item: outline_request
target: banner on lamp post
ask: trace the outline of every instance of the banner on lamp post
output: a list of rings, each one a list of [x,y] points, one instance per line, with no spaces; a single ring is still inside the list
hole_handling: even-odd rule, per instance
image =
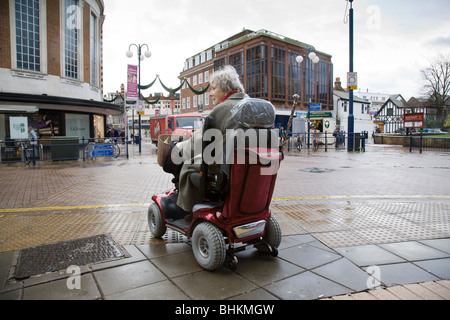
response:
[[[127,72],[127,100],[138,100],[138,80],[137,82],[138,74],[138,67],[134,65],[128,65]]]

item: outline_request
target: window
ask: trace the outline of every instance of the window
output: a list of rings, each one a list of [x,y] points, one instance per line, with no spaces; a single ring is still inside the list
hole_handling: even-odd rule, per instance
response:
[[[286,67],[285,58],[285,50],[273,47],[271,50],[272,77],[272,98],[277,99],[286,99],[286,89],[285,85],[286,80],[286,76],[285,65]]]
[[[191,108],[190,107],[190,97],[187,97],[187,109]]]
[[[387,116],[393,116],[394,114],[394,109],[392,107],[388,107],[390,108],[387,108]]]
[[[186,100],[184,97],[182,100],[182,109],[186,109]]]
[[[15,18],[16,40],[16,54],[17,68],[20,69],[41,72],[40,33],[40,11],[39,0],[15,0]]]
[[[322,61],[321,60],[318,64],[318,89],[317,87],[318,93],[318,98],[317,96],[318,102],[319,102],[323,104],[327,104],[327,100],[328,84],[329,83],[328,78],[328,62]]]
[[[204,81],[207,82],[209,82],[209,71],[205,71],[205,77]]]
[[[222,69],[226,64],[227,66],[227,60],[225,56],[224,58],[216,59],[214,62],[214,70],[216,71]]]
[[[208,50],[207,53],[207,58],[205,59],[210,60],[213,58],[213,50]]]
[[[201,84],[203,83],[203,73],[200,73],[198,76],[198,83]]]
[[[191,85],[196,86],[197,84],[197,75],[194,75],[193,78],[193,84]]]
[[[198,98],[195,94],[193,97],[193,107],[196,108],[198,104],[197,101]]]
[[[244,73],[243,66],[243,58],[244,60],[243,54],[242,52],[238,52],[238,53],[230,55],[229,60],[229,64],[235,68],[241,80],[242,82],[243,80],[243,71]]]
[[[206,94],[205,92],[205,106],[209,106],[209,95],[210,95],[208,91]]]
[[[251,97],[258,98],[268,98],[268,70],[267,49],[267,45],[259,45],[259,46],[248,49],[246,53],[247,57],[247,92]]]
[[[298,54],[294,53],[289,53],[288,56],[288,62],[289,84],[289,99],[292,99],[293,95],[297,93],[300,97],[301,95],[301,81],[302,77],[301,68],[301,63],[299,64],[296,60]]]
[[[79,66],[78,43],[79,31],[76,24],[72,23],[75,21],[79,21],[80,17],[78,16],[80,13],[77,6],[77,0],[65,0],[64,15],[64,62],[65,68],[64,66],[65,77],[75,79],[79,79]]]
[[[98,48],[97,43],[98,43],[97,38],[97,17],[92,13],[91,12],[90,27],[90,55],[91,67],[90,65],[91,71],[91,80],[90,78],[91,85],[96,86],[98,85],[97,74],[97,52]]]

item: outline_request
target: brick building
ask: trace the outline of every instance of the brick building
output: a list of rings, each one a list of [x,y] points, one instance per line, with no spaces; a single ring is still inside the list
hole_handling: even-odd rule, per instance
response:
[[[53,136],[68,136],[91,137],[104,135],[106,128],[106,116],[124,113],[122,108],[116,105],[103,102],[102,73],[102,27],[104,19],[104,4],[102,0],[0,0],[0,27],[2,31],[0,38],[0,140],[8,139],[11,135],[11,118],[26,118],[29,126],[33,127],[41,139],[47,139]]]
[[[201,91],[205,90],[209,83],[209,76],[224,65],[231,65],[235,67],[240,77],[246,91],[251,97],[262,98],[271,101],[277,108],[277,125],[285,126],[293,104],[293,95],[297,93],[301,97],[297,108],[303,116],[308,109],[309,103],[321,103],[321,111],[333,111],[333,66],[330,55],[316,50],[313,46],[301,42],[266,30],[253,31],[245,29],[243,31],[187,59],[183,71],[180,75],[180,80],[186,79],[196,90]],[[186,84],[181,91],[181,113],[207,112],[213,108],[208,92],[197,95]],[[316,64],[306,57],[310,51],[314,51],[321,60]],[[302,63],[298,63],[296,59],[300,55],[304,58]]]

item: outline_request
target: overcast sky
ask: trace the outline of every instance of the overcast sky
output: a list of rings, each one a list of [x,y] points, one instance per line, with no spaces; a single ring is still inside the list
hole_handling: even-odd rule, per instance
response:
[[[136,48],[131,48],[135,55],[131,60],[125,54],[130,44],[148,44],[152,57],[141,62],[142,75],[141,84],[148,84],[158,75],[167,86],[174,87],[179,85],[178,77],[183,68],[186,59],[216,44],[246,28],[254,31],[265,29],[312,45],[318,50],[332,55],[334,78],[340,77],[346,85],[346,74],[349,70],[349,23],[345,24],[344,19],[348,2],[344,0],[229,0],[225,1],[208,0],[105,0],[104,42],[104,92],[114,92],[120,89],[120,83],[126,83],[126,64],[137,64]],[[355,39],[354,71],[358,72],[360,90],[369,92],[400,93],[408,100],[412,96],[421,96],[421,70],[430,64],[430,60],[439,54],[450,52],[450,0],[353,0]],[[153,92],[165,91],[159,86],[143,91],[144,97]]]

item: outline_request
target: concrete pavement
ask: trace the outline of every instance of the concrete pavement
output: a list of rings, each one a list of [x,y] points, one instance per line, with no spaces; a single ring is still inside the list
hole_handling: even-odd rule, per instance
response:
[[[239,264],[235,272],[222,268],[215,272],[204,271],[195,262],[188,239],[174,232],[168,232],[162,241],[153,238],[147,227],[146,212],[152,194],[171,188],[170,177],[157,166],[155,149],[149,144],[144,144],[142,155],[132,148],[130,159],[102,160],[56,164],[41,164],[36,168],[5,166],[0,168],[1,195],[0,202],[0,299],[172,299],[212,300],[245,299],[255,300],[344,299],[450,299],[450,188],[448,184],[450,156],[444,153],[411,154],[399,147],[368,145],[366,153],[349,153],[342,151],[290,153],[281,166],[271,210],[282,225],[283,238],[278,258],[266,257],[251,249],[238,254]],[[72,240],[109,234],[121,253],[117,258],[80,265],[80,278],[64,269],[17,280],[16,274],[26,249],[47,244],[65,245]],[[69,289],[78,279],[81,284],[80,289]]]

